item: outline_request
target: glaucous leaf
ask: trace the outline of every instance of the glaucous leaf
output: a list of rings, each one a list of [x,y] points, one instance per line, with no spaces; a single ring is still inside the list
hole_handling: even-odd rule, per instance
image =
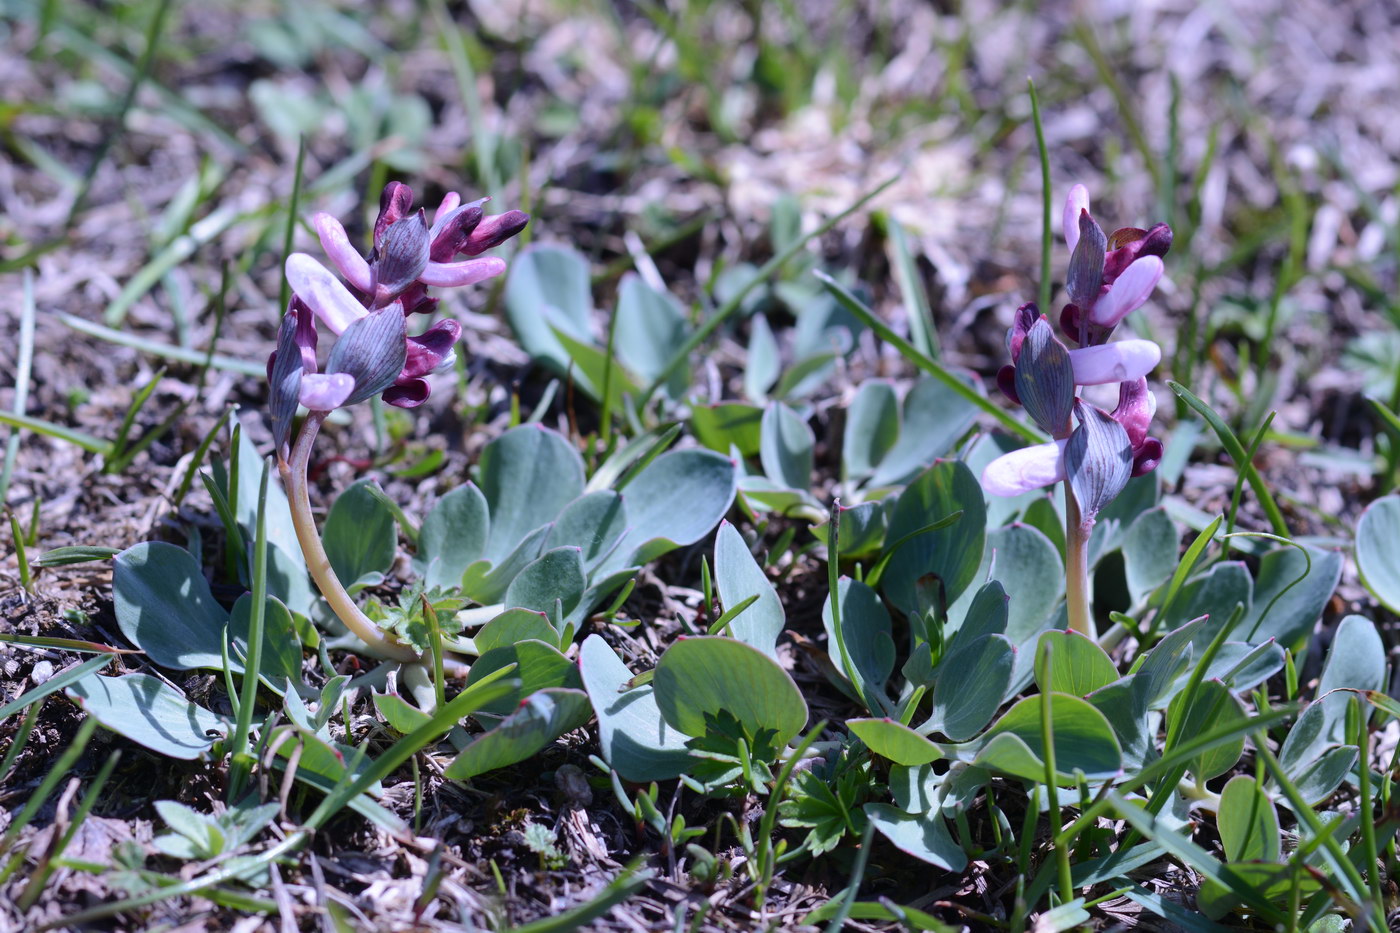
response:
[[[707,718],[716,719],[722,711],[731,714],[752,736],[765,729],[775,730],[775,748],[787,744],[806,726],[808,713],[806,702],[791,677],[768,656],[752,646],[730,638],[705,636],[680,639],[669,647],[658,662],[653,680],[654,696],[665,721],[688,736],[705,736]]]
[[[461,576],[461,594],[482,605],[491,605],[503,600],[510,584],[523,569],[539,555],[543,544],[552,529],[552,524],[547,524],[530,531],[498,565],[493,566],[489,561],[484,559],[473,562]]]
[[[560,688],[581,689],[582,685],[576,665],[559,652],[557,648],[542,641],[529,639],[507,646],[499,647],[483,654],[471,667],[465,685],[470,688],[491,673],[511,664],[517,665],[516,669],[506,676],[508,680],[519,680],[519,685],[507,694],[481,706],[481,711],[501,715],[509,714],[529,695],[546,688]]]
[[[1391,495],[1375,500],[1363,513],[1357,527],[1356,538],[1356,560],[1362,580],[1370,591],[1391,611],[1400,613],[1400,548],[1395,547],[1400,538],[1400,495]]]
[[[892,384],[884,380],[869,380],[863,383],[846,411],[842,443],[842,475],[845,480],[859,480],[871,475],[884,457],[893,447],[900,435],[900,413],[898,401]]]
[[[520,571],[511,582],[505,594],[504,605],[508,608],[521,608],[550,613],[555,609],[556,600],[562,602],[562,611],[566,616],[577,606],[583,594],[586,583],[581,551],[578,547],[564,546],[547,551]]]
[[[488,506],[490,517],[489,537],[483,557],[497,564],[513,551],[529,533],[554,520],[563,508],[583,493],[584,464],[577,450],[559,433],[537,424],[526,424],[509,430],[486,445],[482,452],[479,468],[480,487]]]
[[[1037,641],[1037,650],[1043,652],[1049,645],[1052,649],[1051,684],[1037,682],[1041,692],[1049,690],[1083,697],[1119,679],[1119,674],[1111,658],[1096,642],[1081,633],[1070,630],[1042,632]]]
[[[1139,515],[1122,535],[1121,545],[1126,579],[1132,604],[1137,605],[1169,579],[1177,563],[1180,537],[1175,525],[1162,508],[1154,508]]]
[[[554,245],[531,245],[512,258],[504,296],[507,319],[525,351],[535,359],[546,363],[557,375],[564,376],[570,372],[570,357],[551,329],[551,321],[580,341],[591,341],[590,318],[592,304],[589,265],[585,257],[573,248]],[[590,384],[583,389],[595,397],[599,387]]]
[[[1178,693],[1168,706],[1167,718],[1168,724],[1180,721],[1177,734],[1180,740],[1205,733],[1211,729],[1247,719],[1247,713],[1241,703],[1223,684],[1215,680],[1202,680],[1193,696],[1189,709],[1186,705],[1187,694]],[[1211,749],[1192,760],[1189,766],[1190,771],[1202,781],[1208,781],[1232,769],[1244,751],[1244,738],[1240,737]]]
[[[538,753],[558,737],[584,725],[592,712],[587,695],[580,689],[550,689],[539,690],[525,698],[514,711],[492,730],[474,739],[449,765],[443,774],[451,780],[467,780],[484,773],[524,761]]]
[[[715,585],[725,611],[753,596],[759,597],[729,622],[725,634],[755,647],[771,657],[776,657],[776,641],[785,623],[785,613],[776,591],[755,559],[737,529],[727,521],[721,521],[716,538],[714,560]]]
[[[911,767],[927,764],[942,758],[942,753],[934,743],[916,731],[890,718],[860,718],[848,720],[846,726],[873,752],[899,765]]]
[[[1004,635],[990,634],[973,639],[941,660],[935,672],[931,712],[928,727],[955,741],[965,741],[973,738],[990,722],[1006,695],[1014,673],[1017,651]]]
[[[497,648],[508,648],[522,641],[533,639],[555,647],[559,647],[560,634],[550,622],[545,612],[523,608],[510,608],[490,620],[475,634],[473,640],[479,655],[485,655]]]
[[[886,523],[886,510],[882,501],[870,501],[851,506],[841,506],[840,513],[839,542],[840,558],[845,559],[858,559],[871,557],[878,553],[885,539]],[[829,545],[827,538],[830,523],[809,526],[813,536],[825,545]]]
[[[886,682],[893,671],[896,657],[890,615],[874,590],[861,582],[843,576],[838,582],[843,640],[851,662],[867,693],[883,694]],[[836,669],[844,674],[839,643],[833,626],[831,597],[829,593],[823,607],[822,618],[828,641],[827,653]]]
[[[1324,709],[1324,732],[1330,739],[1341,740],[1346,707],[1355,694],[1331,692],[1343,688],[1384,691],[1386,684],[1386,648],[1373,621],[1354,614],[1345,617],[1339,625],[1326,657],[1317,692],[1318,702]]]
[[[1273,637],[1282,645],[1297,649],[1312,631],[1341,579],[1343,557],[1340,551],[1306,547],[1306,555],[1296,547],[1284,547],[1269,551],[1261,559],[1254,583],[1252,605],[1233,636],[1254,645]]]
[[[622,278],[613,325],[615,352],[628,369],[650,382],[660,376],[665,365],[683,345],[690,331],[685,315],[672,295],[654,289],[635,273],[629,273]],[[677,366],[666,383],[667,392],[674,398],[683,392],[688,381],[686,366]]]
[[[787,406],[779,402],[773,402],[765,409],[761,423],[760,458],[764,472],[770,480],[787,488],[805,491],[810,488],[815,438],[807,422]]]
[[[967,857],[961,846],[953,839],[941,814],[918,815],[905,813],[894,806],[878,803],[866,803],[864,812],[878,831],[900,850],[916,858],[950,872],[959,873],[966,867]]]
[[[1243,604],[1247,615],[1252,603],[1253,582],[1243,563],[1236,561],[1226,561],[1215,564],[1207,571],[1188,580],[1182,587],[1162,623],[1167,629],[1175,629],[1190,620],[1206,617],[1206,621],[1197,629],[1192,641],[1198,652],[1204,650],[1218,631],[1228,620],[1236,605]],[[1238,627],[1236,633],[1243,634]]]
[[[1229,780],[1221,792],[1217,816],[1217,827],[1227,860],[1231,862],[1250,861],[1274,862],[1279,859],[1281,851],[1279,821],[1273,803],[1254,779],[1245,775],[1237,775]]]
[[[904,400],[902,422],[897,440],[880,460],[867,485],[877,487],[903,484],[953,449],[954,444],[971,428],[980,410],[944,384],[929,376],[917,381]],[[980,384],[972,375],[954,373],[980,391]]]
[[[137,673],[105,678],[94,673],[83,678],[68,688],[67,695],[105,727],[159,754],[174,758],[192,760],[200,757],[211,748],[216,738],[228,733],[228,724],[213,713],[190,702],[157,677]]]
[[[223,647],[229,616],[214,599],[199,565],[188,551],[165,542],[140,542],[114,558],[113,593],[117,623],[125,637],[144,651],[153,662],[168,669],[223,668]]]
[[[604,759],[624,780],[635,781],[668,780],[686,772],[693,759],[684,744],[687,737],[667,724],[661,715],[650,684],[624,689],[633,678],[632,673],[601,636],[594,634],[584,640],[579,655],[580,673],[598,720],[599,742]]]
[[[585,571],[590,571],[610,555],[627,530],[628,521],[621,495],[611,490],[599,490],[584,495],[567,505],[559,515],[544,545],[546,550],[567,546],[579,547]]]
[[[268,596],[264,616],[264,626],[260,676],[280,693],[287,688],[287,680],[294,686],[302,683],[302,648],[290,611],[276,596]],[[229,622],[229,635],[237,648],[237,656],[247,658],[253,597],[251,593],[244,593],[236,602],[231,612]],[[236,658],[230,656],[231,665]]]
[[[736,491],[736,467],[728,457],[706,450],[686,449],[666,453],[656,458],[620,490],[628,518],[629,530],[622,542],[594,573],[595,577],[612,573],[626,567],[642,565],[679,546],[695,543],[710,532],[730,508]]]
[[[397,551],[397,534],[394,515],[384,503],[367,488],[371,480],[365,479],[352,484],[335,499],[322,528],[322,537],[327,556],[336,575],[346,585],[372,574],[385,574],[392,565]]]
[[[450,491],[442,497],[424,519],[420,529],[415,565],[420,567],[426,587],[452,590],[461,586],[463,574],[469,566],[483,556],[488,538],[490,521],[487,501],[475,484],[469,482]]]
[[[1122,766],[1121,750],[1111,726],[1105,717],[1090,703],[1078,697],[1058,693],[1053,695],[1054,742],[1058,781],[1067,784],[1077,783],[1075,772],[1082,772],[1089,781],[1104,780],[1117,776]],[[985,735],[985,743],[973,761],[976,765],[1033,781],[1043,781],[1046,773],[1042,757],[1044,747],[1041,720],[1042,694],[1020,700],[998,720]]]
[[[946,461],[935,464],[916,478],[899,497],[890,518],[886,547],[890,547],[913,533],[958,511],[964,513],[959,520],[943,528],[921,534],[904,542],[889,560],[882,581],[887,598],[906,615],[916,612],[919,602],[917,588],[920,578],[931,575],[941,581],[946,601],[951,604],[974,579],[982,559],[985,536],[985,509],[982,489],[975,475],[961,461]]]
[[[750,336],[743,380],[745,397],[754,402],[762,403],[767,400],[769,390],[775,385],[781,373],[781,362],[778,343],[765,315],[757,313],[750,320]]]

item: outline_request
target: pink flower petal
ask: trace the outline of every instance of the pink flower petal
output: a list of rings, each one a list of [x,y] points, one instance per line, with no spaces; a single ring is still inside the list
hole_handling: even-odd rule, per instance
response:
[[[1076,385],[1094,385],[1116,383],[1134,380],[1146,375],[1161,361],[1161,347],[1149,340],[1133,339],[1104,345],[1082,348],[1069,351]]]
[[[331,411],[343,405],[353,392],[355,383],[353,377],[346,373],[316,374],[303,374],[300,390],[300,403],[311,411]]]
[[[507,267],[505,261],[496,257],[483,258],[451,263],[430,262],[418,279],[428,286],[451,287],[470,285],[503,273]]]
[[[1066,201],[1062,216],[1062,229],[1069,251],[1072,253],[1079,239],[1079,219],[1081,212],[1089,210],[1090,200],[1087,188],[1082,184],[1077,184],[1071,189]]]
[[[1115,279],[1111,287],[1094,304],[1090,317],[1091,322],[1102,327],[1113,328],[1129,313],[1142,305],[1147,301],[1163,275],[1165,265],[1158,256],[1146,256],[1136,260],[1119,276]]]
[[[334,334],[339,335],[353,322],[366,314],[366,310],[336,277],[310,255],[303,253],[293,253],[286,259],[285,274],[294,292],[321,320]]]
[[[1145,440],[1157,407],[1157,399],[1149,388],[1145,377],[1120,383],[1118,404],[1111,416],[1123,426],[1135,451],[1142,446]]]
[[[314,215],[312,220],[323,248],[329,258],[352,285],[363,292],[369,292],[371,283],[371,276],[369,267],[366,261],[350,242],[344,229],[340,222],[328,213],[319,212]]]
[[[982,473],[981,482],[984,491],[991,495],[1007,497],[1014,496],[1051,485],[1067,478],[1064,453],[1068,438],[1015,450],[1003,455],[989,463]]]
[[[460,193],[449,191],[445,195],[440,205],[435,212],[434,217],[434,224],[461,204]]]

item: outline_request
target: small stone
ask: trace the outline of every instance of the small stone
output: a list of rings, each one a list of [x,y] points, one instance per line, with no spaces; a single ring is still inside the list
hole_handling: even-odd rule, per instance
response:
[[[48,660],[40,660],[35,664],[30,673],[30,679],[36,686],[44,683],[53,677],[54,673],[54,666],[52,662]]]

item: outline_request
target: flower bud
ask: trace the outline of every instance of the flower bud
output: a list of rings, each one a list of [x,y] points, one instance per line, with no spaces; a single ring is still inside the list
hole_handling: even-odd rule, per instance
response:
[[[388,182],[381,195],[380,208],[374,227],[373,241],[375,248],[379,246],[387,229],[392,225],[407,216],[411,209],[413,200],[413,192],[408,186],[396,181]]]

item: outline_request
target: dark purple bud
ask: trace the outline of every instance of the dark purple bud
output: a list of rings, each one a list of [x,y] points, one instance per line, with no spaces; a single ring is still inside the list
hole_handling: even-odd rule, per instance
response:
[[[417,214],[402,219],[389,226],[370,266],[372,283],[374,287],[374,307],[383,307],[391,302],[414,283],[423,272],[429,261],[428,227],[425,214],[421,209]]]
[[[332,348],[327,364],[327,373],[346,373],[355,380],[354,392],[342,404],[355,404],[383,391],[394,383],[403,369],[407,354],[404,315],[398,306],[392,306],[370,313],[350,324]]]
[[[1112,283],[1130,266],[1139,258],[1147,256],[1163,257],[1168,251],[1173,241],[1173,232],[1166,223],[1159,223],[1144,232],[1135,228],[1123,228],[1138,235],[1132,238],[1124,237],[1116,248],[1110,240],[1111,250],[1106,257],[1103,276],[1106,283]],[[1115,231],[1114,237],[1124,234],[1124,230]]]
[[[1120,383],[1119,401],[1111,416],[1123,426],[1135,451],[1143,444],[1156,409],[1156,397],[1149,389],[1145,376],[1138,379]]]
[[[1171,247],[1174,235],[1171,227],[1165,223],[1158,223],[1148,230],[1142,239],[1138,254],[1140,256],[1165,256]]]
[[[1071,430],[1070,420],[1075,404],[1075,383],[1074,370],[1068,350],[1054,337],[1049,321],[1042,316],[1032,327],[1024,340],[1014,373],[1015,392],[1028,413],[1041,428],[1057,439],[1067,436]]]
[[[1041,319],[1042,315],[1035,302],[1028,302],[1018,307],[1013,317],[1013,323],[1007,334],[1007,352],[1014,363],[1019,357],[1023,341],[1035,323]]]
[[[318,371],[316,355],[318,340],[315,315],[300,297],[294,295],[288,313],[296,316],[295,343],[300,352],[303,370],[314,373]]]
[[[292,425],[297,408],[303,371],[303,358],[298,346],[299,317],[312,318],[309,313],[298,316],[295,301],[282,319],[279,328],[277,348],[268,360],[269,400],[269,419],[277,456],[282,461],[288,456]]]
[[[1074,412],[1080,423],[1069,438],[1065,451],[1067,475],[1086,526],[1091,525],[1099,512],[1122,492],[1132,474],[1134,463],[1133,451],[1123,427],[1107,413],[1094,406],[1077,403]]]
[[[1072,254],[1066,281],[1066,289],[1072,302],[1082,308],[1091,308],[1098,298],[1102,287],[1107,239],[1103,231],[1085,209],[1079,216],[1080,235]]]
[[[415,282],[398,297],[403,307],[405,316],[415,313],[433,313],[439,305],[439,299],[427,296],[427,287],[420,282]]]
[[[396,181],[388,182],[381,195],[380,208],[375,224],[373,239],[374,246],[378,248],[386,231],[389,227],[409,214],[413,200],[413,192],[408,186]]]
[[[472,233],[481,222],[484,215],[481,205],[484,200],[459,206],[433,225],[430,252],[430,259],[435,262],[450,262],[459,251],[465,248]]]
[[[1108,236],[1106,249],[1110,252],[1140,240],[1147,234],[1142,228],[1124,227],[1116,230]]]
[[[529,222],[529,215],[520,210],[511,210],[499,215],[486,218],[472,231],[464,246],[458,251],[469,256],[475,256],[502,243],[521,232]]]
[[[455,345],[461,335],[461,326],[456,320],[446,319],[436,323],[421,335],[407,337],[405,363],[398,382],[402,382],[406,378],[418,378],[436,371],[446,360],[450,359]]]
[[[1134,477],[1145,475],[1153,471],[1159,464],[1163,455],[1163,446],[1160,440],[1154,437],[1148,437],[1141,446],[1134,451],[1134,460],[1132,473]]]
[[[1083,341],[1084,334],[1081,327],[1082,317],[1079,307],[1071,303],[1064,306],[1060,318],[1060,328],[1067,338],[1079,342]]]
[[[382,397],[385,402],[396,407],[407,409],[416,408],[425,402],[430,394],[430,387],[426,380],[421,378],[406,380],[395,384],[383,392]]]
[[[1015,366],[1011,364],[1006,364],[999,369],[996,378],[997,384],[1001,391],[1015,404],[1020,404],[1020,399],[1015,387]]]

